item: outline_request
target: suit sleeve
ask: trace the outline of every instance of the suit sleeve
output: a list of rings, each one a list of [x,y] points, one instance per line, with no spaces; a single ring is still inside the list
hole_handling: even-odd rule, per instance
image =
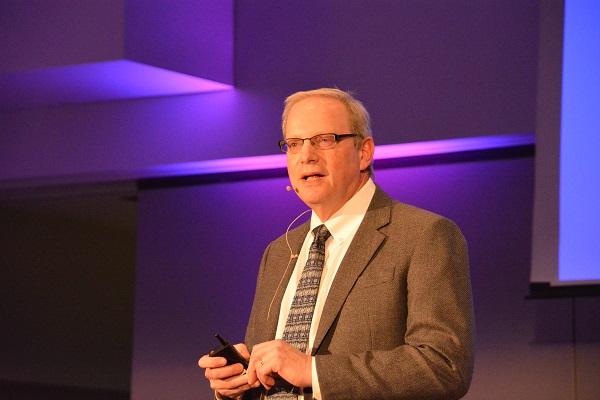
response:
[[[387,253],[388,266],[375,265],[379,268],[393,268],[395,277],[393,283],[400,296],[397,304],[391,305],[388,310],[401,315],[399,326],[386,326],[388,330],[398,329],[398,342],[392,345],[375,340],[370,349],[352,353],[353,344],[348,343],[348,352],[331,352],[316,356],[317,371],[323,400],[340,399],[459,399],[467,392],[472,375],[473,357],[473,338],[472,303],[466,242],[457,226],[447,219],[438,216],[411,234],[411,245],[397,244],[391,236],[383,246],[391,246],[386,250],[380,249],[379,253]],[[395,257],[389,256],[390,248],[399,249]],[[374,331],[377,327],[371,326],[371,338],[378,337]],[[330,343],[336,340],[334,329],[331,333]]]
[[[258,300],[257,297],[260,297],[261,290],[264,283],[264,270],[267,257],[272,244],[267,247],[264,253],[261,262],[257,279],[255,297],[246,331],[245,343],[250,353],[252,352],[252,347],[258,343],[257,334],[257,327],[260,323],[260,312],[261,308],[257,305]],[[242,399],[247,400],[257,400],[261,398],[262,387],[252,389],[245,392]]]
[[[264,293],[263,284],[264,286],[265,265],[272,243],[265,249],[261,262],[257,279],[254,299],[249,320],[246,331],[245,343],[251,353],[252,348],[257,342],[257,336],[256,329],[259,322],[261,310],[262,306],[259,306],[261,294]]]

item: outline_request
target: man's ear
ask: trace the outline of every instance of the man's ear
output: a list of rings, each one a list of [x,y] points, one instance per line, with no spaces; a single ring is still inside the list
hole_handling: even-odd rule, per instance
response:
[[[360,150],[360,158],[361,156],[360,169],[361,171],[365,170],[372,164],[374,155],[374,142],[372,137],[366,137],[362,142]]]

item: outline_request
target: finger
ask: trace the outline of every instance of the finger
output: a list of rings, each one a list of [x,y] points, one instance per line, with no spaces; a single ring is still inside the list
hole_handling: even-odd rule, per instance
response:
[[[227,397],[237,398],[245,391],[249,390],[252,387],[247,383],[247,378],[245,374],[237,375],[222,379],[210,379],[210,387],[223,395]]]
[[[240,397],[243,393],[257,386],[251,386],[246,384],[232,389],[230,389],[225,388],[217,389],[212,388],[215,390],[223,396],[229,398],[236,398]]]
[[[216,368],[225,366],[227,361],[224,357],[210,357],[209,355],[205,355],[199,359],[198,364],[200,368]]]
[[[254,368],[254,374],[256,377],[258,383],[263,385],[267,390],[271,388],[275,383],[275,374],[273,373],[270,361],[270,353],[261,351],[258,351],[255,356],[253,351],[253,360],[251,356],[251,361]],[[249,378],[249,382],[252,383],[252,382]]]
[[[217,380],[213,381],[216,389],[240,390],[241,388],[246,387],[246,389],[249,387],[246,375],[241,374],[233,376],[221,380]]]
[[[275,378],[278,374],[273,373],[272,369],[268,361],[263,360],[263,364],[258,367],[257,372],[257,378],[260,383],[268,390],[275,384]]]
[[[216,368],[206,368],[205,373],[206,378],[210,380],[225,380],[243,375],[244,368],[240,363],[230,365]]]
[[[270,390],[275,383],[275,379],[272,375],[268,374],[258,374],[258,383],[263,385],[267,390]]]
[[[210,385],[212,389],[217,391],[226,397],[237,398],[246,391],[260,386],[260,382],[258,380],[254,385],[250,385],[247,380],[247,375],[243,374],[241,375],[235,376],[227,379],[210,381]]]
[[[241,343],[239,344],[234,345],[234,346],[239,353],[246,359],[248,359],[250,358],[250,354],[245,344]]]
[[[248,375],[249,383],[253,384],[258,381],[258,375],[257,377],[258,370],[264,363],[261,358],[264,353],[266,356],[264,343],[261,344],[254,346],[252,354],[249,360]]]
[[[250,358],[247,371],[248,381],[250,385],[254,384],[257,380],[256,372],[256,368],[254,360],[253,360],[251,356]]]

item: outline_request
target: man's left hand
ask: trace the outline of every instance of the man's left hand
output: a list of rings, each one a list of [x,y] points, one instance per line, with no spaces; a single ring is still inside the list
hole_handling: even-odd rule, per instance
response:
[[[271,341],[258,344],[253,347],[248,369],[248,384],[253,385],[258,379],[268,391],[274,384],[276,378],[281,377],[294,386],[303,388],[312,386],[311,364],[311,356],[301,352],[281,339]]]

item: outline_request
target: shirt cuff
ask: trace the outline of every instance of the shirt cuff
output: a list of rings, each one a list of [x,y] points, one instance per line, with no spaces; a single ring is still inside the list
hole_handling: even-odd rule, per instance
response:
[[[312,386],[312,395],[314,400],[320,400],[322,399],[320,389],[317,372],[316,363],[316,357],[312,356],[314,357],[311,357],[311,364]]]

